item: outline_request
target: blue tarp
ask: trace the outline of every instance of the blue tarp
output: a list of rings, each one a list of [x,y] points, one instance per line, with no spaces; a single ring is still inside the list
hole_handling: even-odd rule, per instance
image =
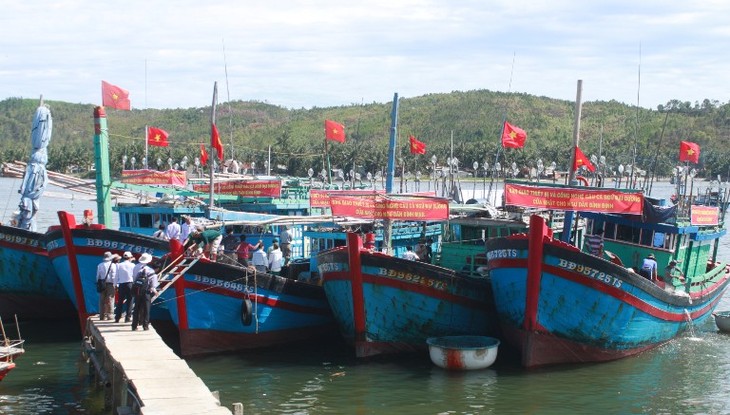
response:
[[[50,110],[41,104],[37,109],[33,119],[31,137],[32,151],[20,189],[21,199],[19,204],[18,227],[25,230],[36,231],[36,215],[39,209],[38,201],[45,189],[48,180],[47,176],[46,165],[48,161],[47,147],[51,139],[52,131],[52,119]]]

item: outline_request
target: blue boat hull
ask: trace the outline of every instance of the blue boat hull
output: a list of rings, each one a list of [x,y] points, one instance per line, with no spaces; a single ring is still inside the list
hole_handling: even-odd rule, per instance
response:
[[[46,249],[45,234],[34,232],[12,227],[0,225],[0,317],[5,320],[12,320],[16,314],[20,319],[64,319],[75,316],[75,310],[52,265]]]
[[[169,252],[169,246],[167,242],[159,239],[127,232],[108,229],[98,225],[90,227],[78,226],[72,223],[65,229],[54,228],[48,232],[47,250],[54,268],[63,287],[75,308],[82,323],[89,315],[98,314],[99,295],[96,291],[96,270],[106,250],[121,256],[125,251],[130,251],[137,257],[146,252],[157,258],[161,257]]]
[[[709,317],[727,288],[730,278],[727,269],[720,270],[716,278],[699,292],[693,291],[691,297],[671,294],[651,281],[616,264],[582,252],[571,246],[558,241],[545,240],[542,244],[544,254],[541,258],[528,257],[528,239],[524,237],[494,239],[487,241],[486,248],[492,286],[501,327],[506,340],[521,351],[523,366],[530,367],[562,363],[606,361],[632,355],[659,345],[678,336],[692,324],[699,324]],[[528,272],[530,259],[538,262],[542,272],[531,279]]]
[[[170,315],[179,332],[181,355],[190,356],[257,348],[314,338],[336,333],[336,327],[327,299],[321,286],[268,274],[255,273],[240,267],[200,260],[168,289],[161,296],[155,303],[163,305],[170,311]],[[250,312],[248,325],[245,312]]]
[[[320,253],[318,257],[318,268],[324,282],[324,287],[341,333],[348,342],[354,345],[357,357],[365,357],[379,354],[417,351],[427,349],[426,339],[430,337],[454,335],[496,335],[498,328],[489,282],[484,279],[464,277],[451,270],[422,262],[410,261],[364,250],[359,250],[361,282],[357,280],[356,272],[351,272],[347,248],[343,247]]]

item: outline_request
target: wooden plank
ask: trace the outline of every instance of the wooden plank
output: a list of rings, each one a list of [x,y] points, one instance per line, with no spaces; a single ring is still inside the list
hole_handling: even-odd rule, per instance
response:
[[[222,406],[201,379],[197,377],[187,363],[181,359],[167,346],[154,329],[132,331],[129,323],[116,323],[109,321],[100,321],[90,318],[87,322],[87,333],[92,336],[98,353],[106,351],[132,387],[142,404],[141,414],[169,414],[184,415],[188,414],[213,415],[231,414],[230,410]]]

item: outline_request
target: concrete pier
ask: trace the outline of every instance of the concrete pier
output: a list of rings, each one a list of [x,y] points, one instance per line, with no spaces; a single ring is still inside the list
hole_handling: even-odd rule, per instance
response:
[[[132,331],[129,323],[115,323],[111,321],[99,321],[97,316],[87,319],[84,347],[84,351],[95,371],[98,381],[105,389],[105,406],[115,414],[122,414],[231,415],[231,410],[221,406],[217,397],[192,370],[185,361],[179,358],[164,342],[152,327],[146,331],[139,327],[137,331]]]

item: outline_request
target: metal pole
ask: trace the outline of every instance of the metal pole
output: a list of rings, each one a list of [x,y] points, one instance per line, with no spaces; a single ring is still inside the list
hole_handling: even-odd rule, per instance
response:
[[[216,119],[217,90],[217,80],[214,85],[211,114],[211,143],[209,144],[210,164],[209,197],[209,207],[214,207],[214,161],[212,143],[212,139],[213,129],[215,125]]]

